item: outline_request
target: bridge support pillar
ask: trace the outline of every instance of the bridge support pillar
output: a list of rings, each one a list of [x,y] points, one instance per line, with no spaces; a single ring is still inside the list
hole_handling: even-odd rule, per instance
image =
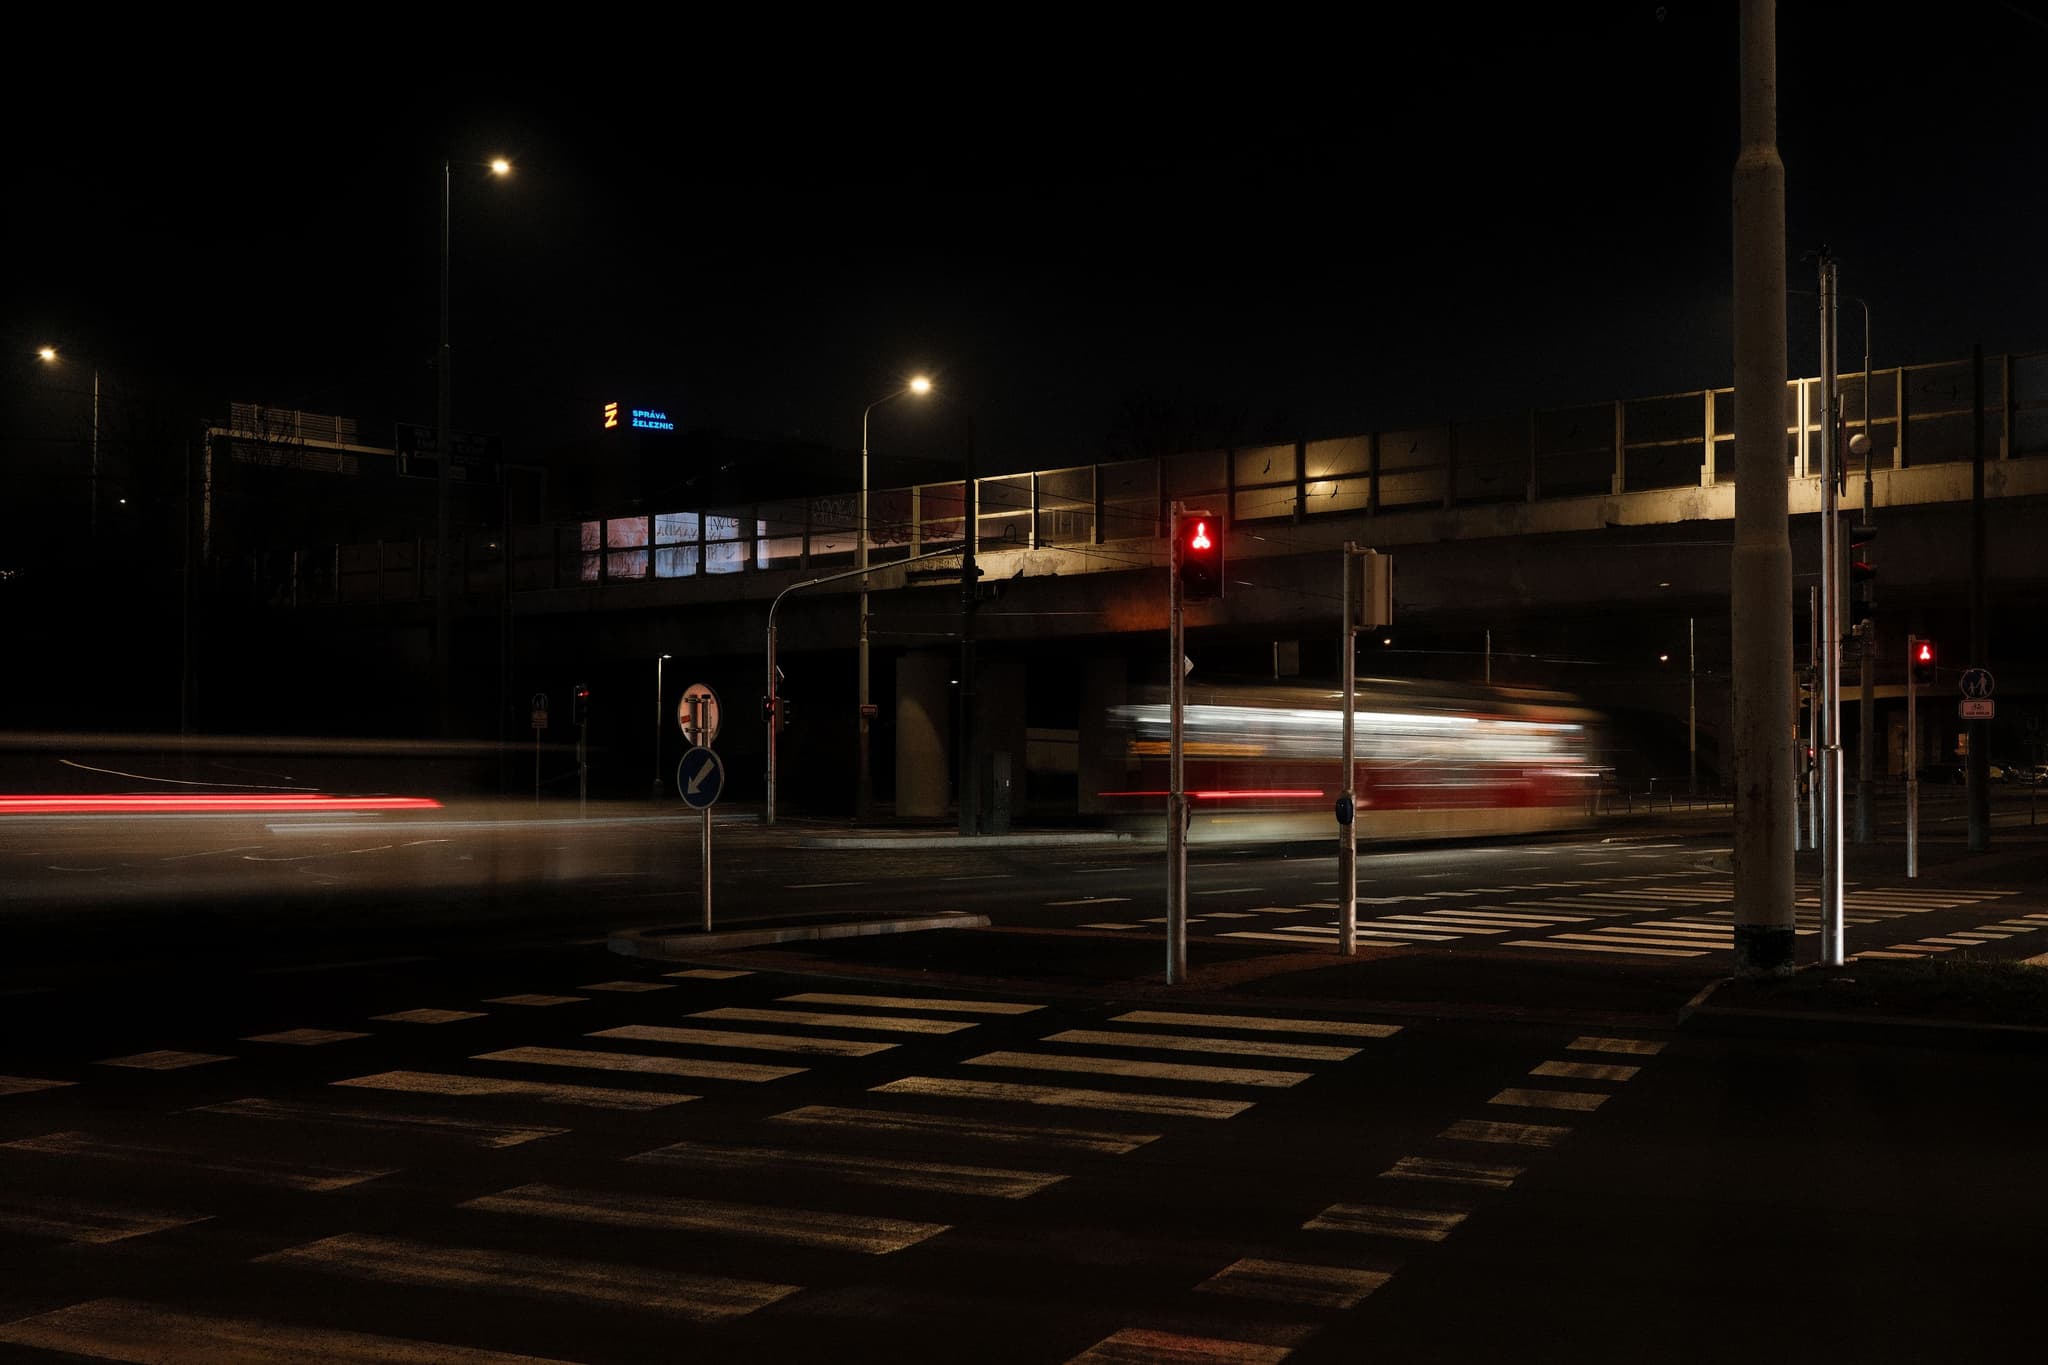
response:
[[[947,652],[910,650],[896,661],[895,812],[899,818],[943,819],[947,813],[949,778],[951,770],[949,738],[953,696],[953,661]]]

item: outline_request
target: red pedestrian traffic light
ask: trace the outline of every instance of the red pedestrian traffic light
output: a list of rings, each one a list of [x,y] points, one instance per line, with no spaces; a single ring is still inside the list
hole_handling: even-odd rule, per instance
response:
[[[1183,601],[1214,600],[1224,595],[1224,554],[1222,526],[1214,517],[1206,513],[1183,514],[1180,525],[1179,570]]]

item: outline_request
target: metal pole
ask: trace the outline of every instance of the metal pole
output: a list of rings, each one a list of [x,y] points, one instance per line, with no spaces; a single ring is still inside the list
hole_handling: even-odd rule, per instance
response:
[[[781,602],[779,597],[771,606],[766,634],[766,753],[767,761],[764,824],[773,826],[776,815],[777,735],[779,728],[779,708],[777,682],[776,647],[777,642],[774,609]]]
[[[855,820],[868,822],[872,815],[871,725],[870,716],[870,607],[869,582],[866,572],[869,566],[869,415],[877,404],[870,404],[862,413],[861,476],[857,515],[856,568],[862,571],[858,596],[857,659],[858,751]]]
[[[1689,695],[1688,718],[1688,796],[1697,795],[1697,697],[1696,674],[1696,618],[1688,617],[1688,685]]]
[[[1491,633],[1489,627],[1485,632],[1485,670],[1484,679],[1487,684],[1491,685]],[[1347,592],[1349,587],[1350,575],[1349,561],[1347,560],[1346,578]],[[1347,612],[1346,621],[1346,631],[1350,629],[1350,618]]]
[[[1970,667],[1988,667],[1988,622],[1986,593],[1985,478],[1985,389],[1982,345],[1973,345],[1974,431],[1972,477],[1970,571]],[[1968,813],[1968,845],[1970,852],[1982,852],[1989,848],[1990,813],[1989,797],[1988,724],[1974,718],[1966,723],[1967,746],[1966,765]]]
[[[1916,660],[1919,639],[1909,633],[1907,637],[1906,676],[1907,719],[1905,764],[1907,780],[1906,840],[1907,846],[1906,876],[1917,879],[1918,799],[1918,774]]]
[[[1786,722],[1792,712],[1791,579],[1783,410],[1786,376],[1784,167],[1776,146],[1776,29],[1774,0],[1743,0],[1740,27],[1741,148],[1733,173],[1734,245],[1734,360],[1737,482],[1735,542],[1731,554],[1731,609],[1733,640],[1733,757],[1738,798],[1734,822],[1735,945],[1738,969],[1746,974],[1788,969],[1793,956],[1792,757]]]
[[[577,756],[578,770],[579,818],[587,818],[587,721],[578,727]]]
[[[975,628],[979,594],[976,554],[978,545],[978,497],[973,422],[971,416],[967,419],[967,444],[963,490],[962,615],[959,687],[959,830],[962,835],[979,834],[979,750],[975,736]]]
[[[1837,337],[1836,262],[1824,254],[1820,263],[1821,323],[1824,409],[1822,439],[1820,638],[1824,668],[1820,716],[1820,744],[1822,811],[1820,962],[1828,966],[1842,966],[1844,950],[1843,758],[1840,731],[1840,615],[1842,584],[1838,483],[1841,467],[1839,444],[1840,404],[1836,358]]]
[[[1170,700],[1169,787],[1167,802],[1167,984],[1181,984],[1186,978],[1186,845],[1188,810],[1184,782],[1184,723],[1185,691],[1183,597],[1181,581],[1181,523],[1184,507],[1178,500],[1172,504],[1169,568],[1169,696]]]
[[[1821,809],[1818,766],[1820,715],[1824,691],[1821,673],[1820,627],[1821,615],[1819,587],[1809,587],[1809,683],[1805,713],[1805,743],[1799,760],[1805,775],[1807,827],[1806,849],[1817,852],[1821,842]]]
[[[702,884],[701,895],[704,932],[708,934],[712,929],[712,810],[708,805],[701,810],[701,870]]]
[[[1340,820],[1338,834],[1339,955],[1355,957],[1357,887],[1355,773],[1355,624],[1358,614],[1355,595],[1361,585],[1353,585],[1359,562],[1356,542],[1347,542],[1343,546],[1340,645],[1342,688],[1342,772],[1340,806],[1345,818]],[[1489,676],[1490,680],[1490,634],[1489,630]]]
[[[661,757],[663,723],[665,718],[662,705],[664,689],[663,678],[665,662],[670,655],[664,654],[657,658],[657,702],[654,740],[653,799],[659,802],[664,784],[662,776]]]
[[[541,804],[541,732],[539,728],[534,728],[534,797],[536,808]]]
[[[89,488],[90,502],[90,537],[96,541],[97,534],[98,480],[98,460],[100,429],[100,374],[95,364],[93,375],[93,396],[91,442],[91,462]]]
[[[434,641],[438,732],[445,738],[451,733],[452,687],[450,676],[452,656],[449,566],[452,517],[452,486],[450,465],[451,385],[450,311],[451,163],[444,157],[440,250],[439,308],[439,346],[437,366],[436,452],[436,499],[435,618]]]

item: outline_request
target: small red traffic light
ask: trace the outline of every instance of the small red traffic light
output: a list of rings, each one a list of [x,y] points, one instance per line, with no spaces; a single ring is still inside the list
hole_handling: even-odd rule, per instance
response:
[[[1206,531],[1206,522],[1197,521],[1193,537],[1190,543],[1191,548],[1198,550],[1205,550],[1211,548],[1212,542]]]
[[[1930,644],[1926,642],[1921,642],[1916,657],[1916,663],[1929,664],[1934,662],[1934,654]]]

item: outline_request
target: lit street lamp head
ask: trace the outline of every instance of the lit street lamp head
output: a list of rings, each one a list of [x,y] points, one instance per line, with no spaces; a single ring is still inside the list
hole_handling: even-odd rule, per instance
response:
[[[932,382],[927,376],[919,375],[909,380],[908,391],[916,395],[922,396],[928,394],[932,388]]]
[[[47,345],[38,348],[37,354],[43,362],[55,362],[59,356],[56,348]]]
[[[494,158],[488,163],[490,171],[495,175],[501,177],[509,175],[512,169],[512,165],[506,158]]]

